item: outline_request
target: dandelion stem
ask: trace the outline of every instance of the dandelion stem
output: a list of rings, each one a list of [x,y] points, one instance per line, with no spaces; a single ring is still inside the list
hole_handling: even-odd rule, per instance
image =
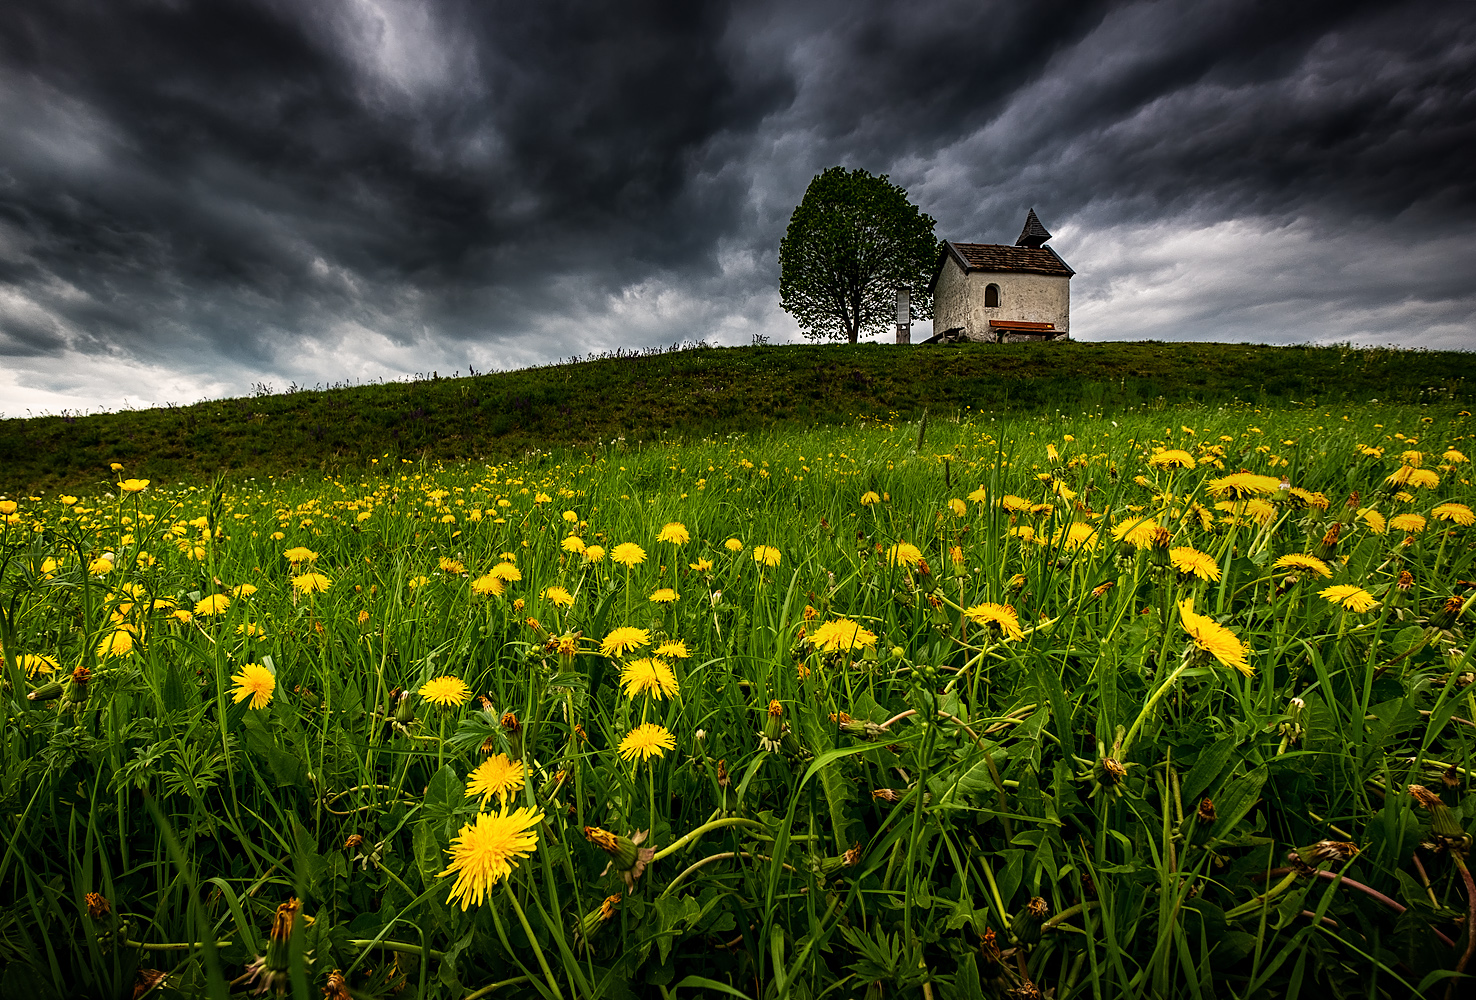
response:
[[[1129,729],[1119,752],[1120,758],[1124,760],[1128,758],[1131,745],[1138,732],[1157,704],[1173,685],[1176,681],[1189,667],[1189,663],[1181,663],[1162,683],[1145,704],[1137,718]]]
[[[556,998],[562,1000],[562,993],[542,951],[534,935],[524,912],[513,893],[510,881],[504,881],[504,887],[507,895],[529,942],[533,949],[538,962]]]
[[[738,826],[748,826],[760,829],[765,829],[763,824],[755,820],[739,817],[728,817],[710,821],[689,832],[654,855],[652,861],[658,861],[680,850],[704,834],[722,828]]]

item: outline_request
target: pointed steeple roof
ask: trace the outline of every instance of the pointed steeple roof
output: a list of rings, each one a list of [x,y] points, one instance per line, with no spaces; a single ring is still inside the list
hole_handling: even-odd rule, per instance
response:
[[[1028,213],[1023,229],[1015,245],[1019,247],[1040,248],[1051,238],[1051,234],[1043,225],[1032,208]]]

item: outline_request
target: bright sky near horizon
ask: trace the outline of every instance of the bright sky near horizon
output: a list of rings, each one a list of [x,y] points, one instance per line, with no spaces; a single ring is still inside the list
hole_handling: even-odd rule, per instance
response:
[[[511,368],[622,347],[799,339],[796,323],[778,307],[777,243],[810,178],[836,163],[888,174],[936,221],[940,239],[1012,243],[1030,206],[1055,235],[1051,244],[1074,269],[1071,331],[1076,338],[1358,343],[1476,349],[1476,3],[1261,3],[1254,0],[811,2],[508,3],[454,0],[9,0],[0,31],[0,414],[120,407],[249,394],[251,388]]]

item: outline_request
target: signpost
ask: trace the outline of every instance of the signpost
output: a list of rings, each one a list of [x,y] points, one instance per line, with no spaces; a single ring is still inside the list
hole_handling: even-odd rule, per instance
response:
[[[897,328],[896,343],[900,345],[910,344],[910,328],[911,324],[910,307],[910,290],[904,287],[897,290],[896,307],[896,320]]]

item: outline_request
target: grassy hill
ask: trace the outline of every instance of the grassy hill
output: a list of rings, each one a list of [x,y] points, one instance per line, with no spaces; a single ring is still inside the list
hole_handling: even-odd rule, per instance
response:
[[[623,437],[629,442],[757,430],[786,422],[847,423],[861,418],[906,419],[925,409],[937,415],[1093,409],[1180,403],[1436,403],[1470,406],[1476,384],[1476,353],[1141,342],[900,347],[886,345],[708,348],[612,357],[504,373],[208,401],[186,406],[82,416],[50,416],[0,421],[0,492],[86,487],[109,478],[109,462],[124,463],[128,475],[167,481],[210,476],[220,471],[238,477],[360,468],[385,455],[449,460],[511,456],[535,449],[584,448]]]

